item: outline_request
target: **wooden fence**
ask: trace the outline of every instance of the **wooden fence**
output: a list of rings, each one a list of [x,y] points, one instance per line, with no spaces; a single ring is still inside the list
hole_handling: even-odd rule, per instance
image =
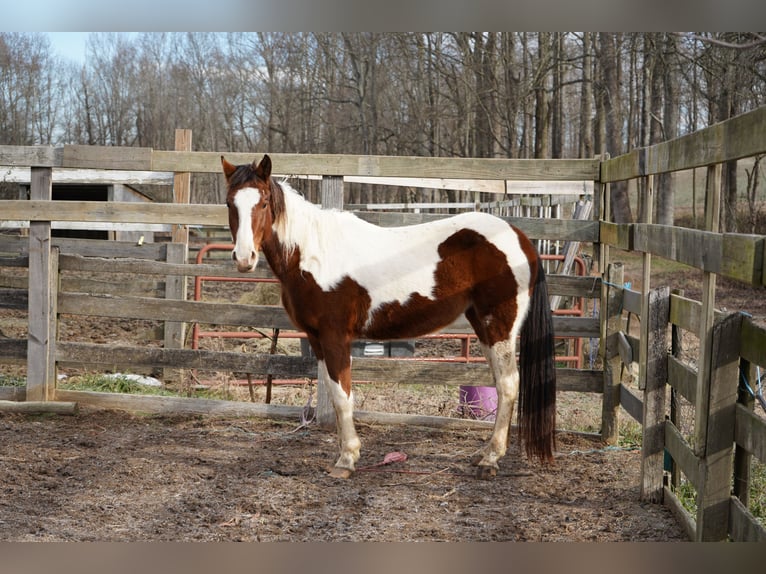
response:
[[[766,284],[763,236],[717,233],[721,163],[766,152],[766,107],[691,135],[609,160],[515,160],[270,154],[280,173],[322,176],[322,205],[342,208],[343,176],[509,180],[594,181],[596,188],[594,219],[585,221],[507,218],[533,238],[598,244],[600,277],[550,276],[550,295],[590,298],[599,302],[600,317],[555,317],[555,334],[599,339],[603,369],[558,369],[560,391],[603,393],[602,436],[607,443],[616,442],[620,407],[643,424],[641,495],[646,500],[666,502],[683,516],[691,538],[702,540],[764,540],[764,531],[747,509],[748,467],[753,456],[764,462],[766,426],[737,384],[755,365],[766,367],[766,334],[747,317],[715,315],[715,279],[718,274],[759,286]],[[0,266],[27,266],[28,286],[0,284],[4,306],[29,307],[29,333],[26,340],[0,339],[0,359],[27,363],[27,386],[22,392],[0,388],[0,398],[33,401],[73,401],[105,407],[157,412],[231,413],[297,419],[302,408],[170,397],[150,397],[62,390],[56,387],[56,365],[87,365],[210,369],[289,378],[318,376],[315,362],[304,357],[190,350],[181,346],[182,332],[171,327],[193,322],[267,328],[290,328],[282,308],[187,301],[183,293],[184,278],[197,275],[237,275],[228,265],[188,264],[185,245],[143,246],[101,242],[97,248],[51,238],[51,221],[73,221],[218,226],[227,224],[224,206],[50,201],[52,167],[154,171],[219,173],[221,153],[79,146],[52,148],[0,146],[0,165],[31,165],[31,201],[0,201],[0,219],[30,221],[29,238],[0,238]],[[608,219],[610,182],[642,178],[650,206],[654,174],[706,166],[708,173],[706,231],[654,225],[648,212],[638,224],[613,224]],[[163,346],[134,347],[57,341],[57,315],[80,314],[160,320],[170,324]],[[394,362],[360,357],[354,361],[355,378],[399,383],[485,385],[486,366],[469,363],[449,364],[412,360]],[[651,258],[658,256],[696,267],[706,275],[701,303],[670,293],[670,286],[651,288]],[[58,278],[68,270],[157,276],[162,286],[147,294],[130,289],[108,294]],[[665,471],[666,452],[697,490],[697,513],[694,519],[682,511],[671,482],[676,470]],[[669,333],[678,328],[698,333],[700,344],[696,370],[673,357]],[[641,292],[625,289],[615,249],[641,252],[644,261]],[[395,423],[464,426],[468,420],[358,411],[357,419]],[[694,432],[687,438],[677,426],[666,397],[669,388],[695,405]],[[360,212],[360,216],[379,225],[407,225],[442,216],[430,214],[374,212]],[[639,390],[631,390],[620,378],[620,363],[639,364]],[[632,339],[624,324],[626,312],[641,317],[641,336]],[[255,154],[229,154],[226,158],[236,163],[251,162]],[[320,402],[317,407],[320,420],[330,411]],[[459,322],[451,329],[467,329]]]
[[[600,170],[605,214],[609,214],[609,183],[630,179],[640,180],[646,193],[642,204],[652,206],[654,175],[701,167],[706,169],[705,230],[653,225],[651,209],[645,210],[639,223],[616,225],[602,217],[600,233],[601,257],[600,268],[606,271],[602,296],[608,310],[602,325],[602,355],[605,359],[605,412],[620,406],[643,424],[641,495],[644,500],[667,503],[676,510],[693,540],[766,540],[766,532],[747,510],[751,457],[766,463],[766,418],[755,413],[753,397],[743,390],[743,381],[753,381],[753,367],[766,365],[766,329],[744,315],[719,313],[715,307],[716,279],[718,275],[759,287],[766,285],[765,236],[719,233],[722,163],[766,153],[766,106],[749,113],[689,135],[605,161]],[[703,276],[702,302],[692,301],[670,291],[671,286],[651,288],[652,257],[680,262],[700,270]],[[642,292],[624,289],[620,263],[611,259],[610,247],[643,254]],[[690,516],[682,507],[676,492],[679,469],[696,490],[696,517]],[[699,350],[693,364],[678,360],[678,331],[696,334]],[[632,391],[620,380],[621,365],[637,362],[639,369],[638,391]],[[693,406],[693,429],[682,429],[676,407],[682,397]],[[640,337],[632,338],[625,330],[624,316],[632,313],[640,318]]]

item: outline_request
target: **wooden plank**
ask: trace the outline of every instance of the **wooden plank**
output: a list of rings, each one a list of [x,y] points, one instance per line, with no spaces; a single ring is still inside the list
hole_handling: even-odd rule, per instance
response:
[[[666,259],[679,262],[706,271],[720,273],[722,269],[723,236],[714,232],[697,230],[663,225],[638,223],[634,225],[634,250],[660,256]]]
[[[645,155],[643,147],[601,162],[600,169],[600,176],[599,180],[603,183],[611,183],[635,178],[646,175],[641,167],[641,160]]]
[[[271,374],[279,378],[316,378],[316,360],[294,356],[258,354],[185,349],[167,349],[159,347],[142,347],[109,345],[86,343],[60,342],[57,351],[56,360],[62,365],[82,365],[131,366],[138,368],[180,368],[255,374],[264,376]]]
[[[516,217],[501,217],[518,228],[531,239],[569,240],[584,242],[595,242],[599,240],[599,222],[557,219],[524,218]],[[383,227],[394,227],[418,224],[446,218],[450,215],[442,214],[410,213],[396,213],[359,211],[354,213],[359,218],[376,225]]]
[[[261,306],[226,303],[216,303],[197,301],[174,301],[142,297],[114,297],[103,295],[92,295],[62,292],[59,297],[59,312],[68,314],[164,321],[193,322],[208,324],[215,324],[286,329],[295,329],[283,308],[274,306]]]
[[[304,407],[206,399],[160,396],[136,395],[125,395],[84,391],[57,390],[56,396],[58,400],[74,400],[80,403],[100,408],[123,410],[145,413],[170,413],[197,414],[211,416],[238,417],[260,417],[269,419],[294,421],[297,425],[304,412]],[[354,421],[372,424],[422,426],[440,429],[491,429],[493,422],[458,418],[400,414],[358,410],[354,412]]]
[[[640,316],[642,313],[642,300],[643,298],[641,292],[626,288],[625,287],[623,294],[623,307],[624,311]]]
[[[174,204],[179,205],[189,204],[191,191],[191,174],[186,171],[177,171],[174,176],[173,190],[174,196]],[[179,151],[191,151],[192,147],[192,131],[188,129],[176,129],[175,134],[175,149]],[[172,241],[175,243],[181,243],[188,246],[189,236],[189,232],[188,225],[178,224],[172,226]]]
[[[620,406],[635,420],[641,424],[643,423],[643,401],[626,386],[620,385]]]
[[[750,362],[755,365],[766,367],[766,327],[756,324],[750,318],[746,318],[743,322],[742,326],[741,341],[741,355]]]
[[[83,184],[105,184],[144,185],[148,184],[173,186],[173,174],[168,172],[106,170],[80,169],[54,168],[52,175],[54,184],[74,183]],[[11,167],[3,170],[5,182],[31,183],[30,167]],[[62,152],[58,155],[63,155],[63,148],[57,148]]]
[[[752,235],[725,233],[722,238],[722,259],[720,273],[724,276],[756,286],[761,285],[764,266],[764,247],[766,240],[763,235]]]
[[[624,180],[646,175],[701,167],[760,154],[766,152],[766,140],[763,136],[766,131],[766,106],[762,106],[752,111],[675,139],[635,150],[604,162],[601,167],[601,182],[610,182]]]
[[[593,195],[594,182],[590,180],[570,180],[552,181],[530,180],[477,180],[415,177],[393,177],[345,176],[344,181],[350,183],[361,183],[371,185],[404,186],[405,187],[450,190],[474,191],[504,195],[534,194],[547,195],[567,195],[576,197],[582,195]]]
[[[550,181],[597,180],[599,176],[599,161],[595,159],[556,159],[450,158],[435,157],[269,153],[275,174],[297,176],[308,175],[396,177],[484,180],[546,180]],[[152,155],[152,169],[156,171],[182,171],[216,173],[221,173],[220,152],[184,152],[153,150]],[[226,159],[235,165],[249,163],[262,158],[263,152],[235,153],[225,152]]]
[[[60,259],[61,269],[71,271],[86,271],[98,273],[123,273],[133,275],[175,275],[221,277],[242,278],[274,278],[273,274],[268,267],[265,258],[261,258],[258,265],[254,271],[244,274],[238,271],[229,259],[225,264],[218,263],[214,264],[176,264],[140,259],[115,259],[91,256],[87,257],[76,255],[62,255]]]
[[[695,455],[688,443],[683,437],[675,426],[669,421],[665,421],[664,425],[665,433],[665,447],[671,455],[683,473],[696,489],[700,489],[701,479],[700,461]]]
[[[670,317],[669,319],[671,323],[691,332],[696,333],[700,333],[700,322],[702,306],[701,302],[690,299],[676,294],[671,295]]]
[[[634,224],[618,224],[605,221],[599,221],[599,243],[611,246],[628,251],[633,251],[633,234]]]
[[[737,443],[766,464],[766,421],[741,404],[737,404],[735,408],[735,439]]]
[[[121,202],[98,202],[94,201],[64,202],[0,200],[0,212],[4,213],[4,219],[24,221],[59,221],[113,223],[202,225],[207,226],[227,226],[228,222],[225,206],[196,204],[180,205]],[[519,228],[532,239],[570,240],[584,242],[599,241],[599,222],[593,221],[558,220],[507,217],[503,219]],[[374,224],[386,227],[420,223],[444,218],[444,215],[424,214],[398,214],[379,212],[356,212],[360,218]]]
[[[26,362],[28,344],[27,339],[20,339],[0,338],[0,356],[3,362],[16,363],[22,363]]]
[[[28,307],[28,291],[25,289],[11,289],[0,287],[0,308],[11,309],[17,309],[26,310]],[[0,285],[4,282],[5,278],[0,277]],[[22,277],[20,278],[12,278],[15,279],[26,279],[26,277]]]
[[[316,420],[319,426],[327,430],[336,429],[337,424],[334,407],[328,385],[335,384],[328,377],[327,368],[318,368]],[[343,209],[344,195],[344,183],[342,177],[325,175],[322,179],[320,187],[321,199],[321,206],[325,209]]]
[[[62,160],[62,149],[49,146],[22,146],[0,145],[0,165],[5,166],[18,166],[57,167],[61,166]]]
[[[602,294],[600,315],[604,320],[600,325],[600,344],[599,353],[604,363],[602,415],[601,433],[604,442],[611,445],[616,444],[619,438],[618,418],[620,402],[620,370],[621,362],[618,352],[617,334],[622,330],[622,309],[623,281],[624,269],[622,264],[615,262],[608,265],[606,272],[606,278],[602,285],[605,292]]]
[[[0,400],[12,401],[17,402],[21,402],[25,400],[26,394],[26,389],[23,387],[0,387]]]
[[[34,414],[47,414],[74,415],[78,413],[77,403],[71,402],[47,401],[23,401],[19,402],[13,401],[0,400],[0,412],[11,413]]]
[[[164,348],[180,349],[184,347],[186,331],[186,322],[166,321],[164,325]],[[187,296],[187,277],[180,275],[167,275],[166,280],[165,299],[185,301]],[[184,263],[187,258],[187,242],[175,242],[169,244],[167,250],[167,261],[176,264]],[[162,374],[165,380],[181,379],[179,371],[167,370]],[[180,231],[173,236],[188,240],[188,228],[185,234]]]
[[[293,420],[299,422],[304,407],[206,399],[162,396],[135,395],[56,389],[55,399],[59,401],[73,401],[83,405],[87,405],[105,409],[124,410],[133,412],[150,413],[197,414],[213,416],[256,417],[263,417],[274,420]]]
[[[55,351],[57,316],[58,250],[51,245],[51,227],[49,222],[35,222],[30,225],[29,236],[29,293],[27,367],[27,401],[41,401],[48,400],[55,385]],[[31,198],[38,200],[50,200],[52,193],[51,168],[32,168]]]
[[[709,384],[707,388],[708,395],[706,403],[709,407],[706,434],[705,455],[702,461],[702,483],[698,490],[697,541],[715,541],[726,540],[728,533],[728,509],[731,490],[735,416],[735,409],[739,376],[739,345],[742,316],[738,314],[731,314],[713,327]],[[701,387],[698,392],[706,392]]]
[[[577,317],[555,316],[553,318],[554,336],[559,337],[597,338],[600,332],[599,321],[598,317]]]
[[[181,368],[242,373],[250,373],[261,376],[272,375],[277,378],[302,378],[317,379],[317,360],[307,357],[182,349],[166,349],[158,347],[138,347],[66,342],[59,342],[56,359],[61,366],[130,366],[134,368]],[[448,363],[413,359],[397,360],[366,358],[354,358],[352,376],[354,381],[373,381],[401,384],[487,386],[490,377],[487,365],[482,363]],[[557,369],[558,392],[601,392],[602,372],[597,370]]]
[[[62,167],[73,168],[115,169],[122,170],[151,171],[185,171],[172,169],[156,170],[152,168],[152,148],[105,146],[71,145],[65,145],[63,149]]]
[[[646,313],[642,315],[642,326],[646,328],[642,335],[646,342],[642,349],[640,364],[644,390],[643,402],[642,441],[642,476],[641,499],[647,501],[662,502],[665,440],[664,428],[666,399],[667,367],[668,356],[667,349],[667,334],[670,298],[669,286],[649,291]]]
[[[685,398],[693,404],[696,402],[697,378],[697,370],[683,363],[671,355],[668,359],[668,383]]]
[[[668,506],[675,517],[685,530],[688,540],[694,540],[696,529],[696,523],[691,515],[684,507],[671,488],[664,486],[663,505]]]
[[[715,308],[716,274],[707,271],[703,273],[702,304],[698,336],[700,341],[698,366],[697,400],[695,407],[695,452],[700,456],[704,456],[707,442],[708,421],[710,402],[711,371],[713,362],[712,350],[712,337]],[[705,202],[705,224],[707,230],[717,232],[720,219],[721,181],[722,165],[708,166]]]
[[[735,497],[731,497],[729,509],[730,534],[731,538],[734,542],[766,542],[766,531],[742,503]]]
[[[131,223],[203,225],[223,226],[228,224],[226,209],[224,205],[205,205],[199,204],[177,205],[154,203],[79,201],[78,202],[58,201],[38,201],[0,200],[0,212],[4,213],[3,219],[38,221],[77,221]]]
[[[618,352],[622,362],[624,365],[629,366],[633,361],[639,357],[639,343],[638,339],[632,336],[627,336],[621,331],[617,333],[618,347]]]
[[[54,222],[52,224],[52,228],[58,230],[76,230],[99,231],[143,231],[166,232],[171,231],[171,226],[162,224],[122,223],[88,222]],[[29,222],[25,221],[0,221],[0,228],[25,229],[29,227]]]
[[[599,299],[601,296],[601,278],[594,276],[585,276],[565,275],[551,274],[546,276],[549,295],[555,295],[577,297],[583,297],[589,299]]]

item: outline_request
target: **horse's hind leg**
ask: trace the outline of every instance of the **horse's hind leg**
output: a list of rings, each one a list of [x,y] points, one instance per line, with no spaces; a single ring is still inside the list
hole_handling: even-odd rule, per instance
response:
[[[496,386],[498,399],[495,423],[492,435],[488,443],[472,458],[472,463],[478,467],[477,472],[477,478],[487,479],[494,477],[497,472],[499,459],[503,457],[507,451],[509,430],[519,389],[519,374],[515,354],[515,336],[506,340],[497,342],[491,346],[481,345],[486,358]]]

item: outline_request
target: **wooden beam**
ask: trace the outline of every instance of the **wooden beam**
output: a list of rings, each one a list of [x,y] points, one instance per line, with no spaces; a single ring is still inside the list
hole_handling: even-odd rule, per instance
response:
[[[621,385],[620,368],[621,362],[618,350],[618,334],[622,329],[622,304],[624,269],[622,263],[609,263],[603,285],[604,292],[601,299],[601,336],[599,353],[604,363],[603,386],[602,419],[601,431],[603,440],[608,444],[616,444],[619,437],[618,418],[620,403],[620,389]]]
[[[30,225],[29,238],[29,270],[27,372],[27,401],[47,401],[55,385],[55,349],[57,318],[58,250],[52,247],[51,236],[51,227],[49,222],[34,222]],[[33,199],[49,203],[52,196],[52,183],[51,168],[35,168],[32,171],[31,195]]]
[[[659,143],[647,148],[639,148],[628,153],[603,162],[601,168],[601,182],[611,182],[624,180],[648,175],[703,167],[728,161],[761,154],[766,152],[766,141],[763,136],[766,131],[766,106],[762,106],[752,111],[669,141]]]
[[[645,342],[641,348],[642,354],[640,364],[642,368],[644,392],[643,401],[642,437],[642,476],[641,499],[647,501],[662,502],[665,437],[665,417],[667,372],[667,338],[670,291],[669,287],[649,291],[646,311],[642,316],[642,326],[647,326],[643,335]]]
[[[50,401],[24,401],[20,402],[0,400],[0,412],[10,413],[33,414],[48,414],[75,415],[78,411],[77,403],[72,402]]]
[[[724,541],[728,535],[729,502],[731,492],[733,447],[735,435],[735,409],[739,376],[740,337],[742,318],[741,314],[731,314],[714,326],[711,341],[709,380],[706,390],[708,394],[706,402],[709,407],[706,423],[706,440],[702,462],[702,482],[698,487],[697,541]],[[695,415],[700,418],[699,410]]]
[[[711,272],[703,272],[702,303],[698,335],[700,343],[699,349],[697,391],[695,407],[695,454],[704,458],[707,441],[708,417],[710,403],[711,367],[713,360],[711,353],[715,308],[716,274]],[[721,186],[721,178],[722,170],[721,163],[708,167],[706,187],[705,224],[707,231],[718,232],[720,216]]]
[[[165,204],[85,201],[72,202],[62,201],[36,201],[0,200],[0,213],[3,213],[3,219],[29,221],[76,221],[130,223],[169,224],[224,226],[228,224],[226,209],[224,205],[218,206],[197,204],[169,206]]]
[[[176,171],[174,178],[174,184],[173,188],[174,196],[174,205],[186,205],[190,203],[191,185],[191,174],[187,171]],[[192,131],[188,129],[176,129],[175,134],[175,149],[178,151],[191,151],[192,147]],[[180,224],[172,225],[171,240],[174,243],[179,243],[188,247],[189,235],[188,225]]]

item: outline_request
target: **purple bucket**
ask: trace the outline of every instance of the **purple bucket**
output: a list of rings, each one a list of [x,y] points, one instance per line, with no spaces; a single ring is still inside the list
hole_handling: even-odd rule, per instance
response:
[[[462,415],[469,418],[481,420],[494,421],[497,408],[497,394],[495,386],[459,386],[460,411]]]

